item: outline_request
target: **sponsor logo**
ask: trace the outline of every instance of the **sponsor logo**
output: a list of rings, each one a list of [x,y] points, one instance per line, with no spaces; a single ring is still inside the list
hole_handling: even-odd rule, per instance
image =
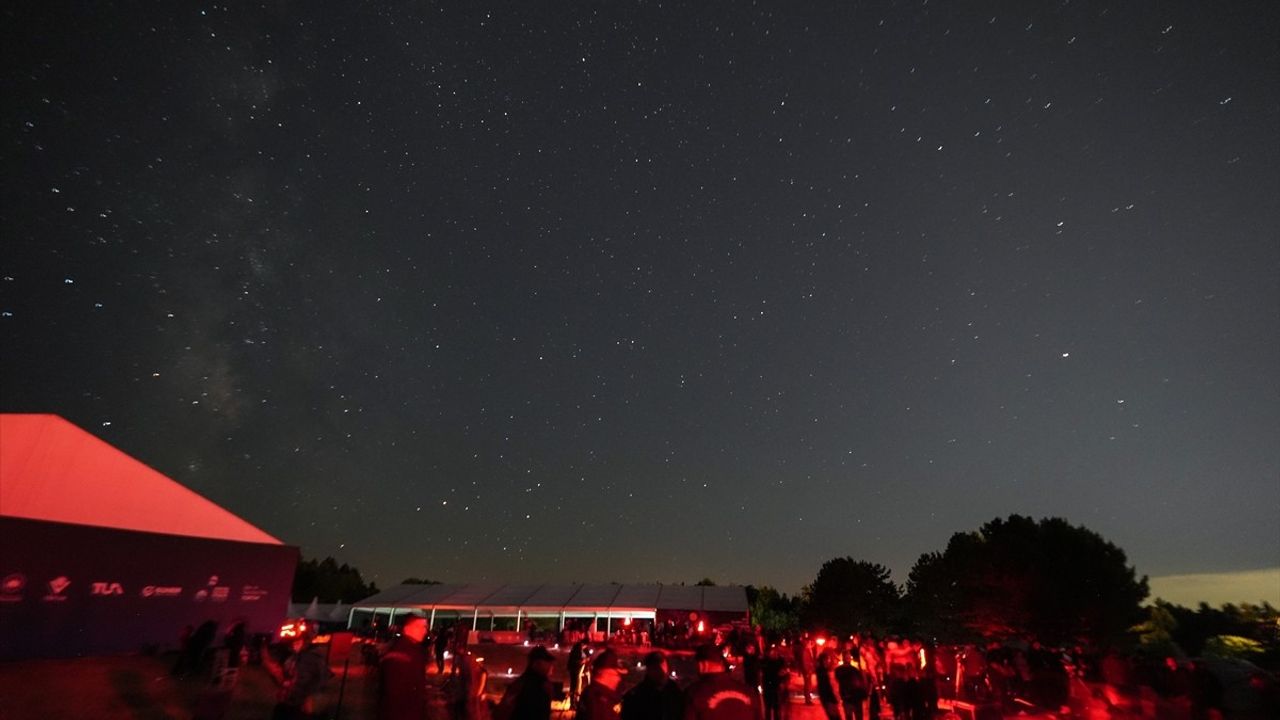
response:
[[[13,573],[4,577],[0,584],[0,602],[16,602],[22,600],[22,592],[26,585],[26,576],[20,573]]]
[[[65,592],[72,583],[66,576],[58,576],[48,581],[48,585],[49,593],[45,595],[43,599],[50,602],[61,602],[66,600]]]
[[[91,595],[98,596],[119,596],[124,595],[124,590],[121,584],[117,582],[91,582]]]
[[[251,602],[260,600],[269,594],[267,589],[254,585],[246,585],[241,588],[240,601]]]
[[[183,588],[180,586],[165,586],[147,585],[141,591],[142,597],[177,597],[181,595]]]

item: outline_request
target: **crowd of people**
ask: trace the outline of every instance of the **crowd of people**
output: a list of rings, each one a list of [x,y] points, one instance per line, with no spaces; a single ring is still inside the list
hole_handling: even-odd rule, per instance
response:
[[[683,673],[690,661],[688,650],[635,652],[644,646],[588,642],[586,632],[565,638],[574,641],[559,669],[556,655],[540,644],[530,647],[524,672],[498,692],[490,685],[488,672],[467,642],[466,628],[442,627],[433,635],[424,616],[408,616],[387,642],[361,644],[376,693],[376,710],[379,720],[548,720],[575,716],[580,720],[790,720],[793,702],[817,706],[826,720],[876,720],[891,714],[894,720],[929,720],[960,704],[1008,709],[1019,703],[1054,710],[1069,704],[1069,696],[1089,677],[1108,692],[1118,692],[1141,681],[1118,656],[1094,658],[1081,649],[1047,648],[1033,641],[942,647],[908,638],[837,637],[799,632],[774,636],[745,626],[708,633],[693,652],[697,678],[678,678],[671,665],[677,659]],[[332,674],[324,648],[315,646],[311,632],[301,632],[268,650],[263,637],[254,642],[241,622],[233,623],[217,645],[217,625],[212,622],[183,631],[181,649],[172,671],[177,675],[213,675],[215,685],[234,686],[240,665],[258,658],[279,686],[272,720],[298,720],[314,717],[315,702]],[[1168,661],[1139,684],[1188,694],[1192,710],[1216,706],[1222,691],[1199,666]],[[630,678],[618,650],[625,651],[644,673]],[[1119,696],[1102,698],[1109,707],[1121,705]],[[552,684],[553,670],[566,679]],[[438,681],[427,682],[433,669]]]

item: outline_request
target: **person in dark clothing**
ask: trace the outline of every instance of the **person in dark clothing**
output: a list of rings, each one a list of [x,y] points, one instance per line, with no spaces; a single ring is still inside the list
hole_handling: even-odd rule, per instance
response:
[[[282,665],[271,672],[280,685],[277,701],[272,713],[272,720],[304,720],[313,717],[313,706],[316,697],[328,679],[330,674],[325,658],[313,644],[311,633],[305,632],[293,639],[291,648],[292,652]]]
[[[551,712],[552,688],[549,677],[555,659],[546,648],[540,645],[534,647],[529,654],[527,667],[523,674],[508,686],[501,701],[494,713],[495,720],[550,720]]]
[[[727,673],[723,654],[715,645],[706,644],[698,647],[695,653],[698,668],[699,678],[685,690],[684,720],[763,720],[760,695]]]
[[[569,653],[567,663],[569,701],[571,708],[576,708],[581,688],[580,684],[582,669],[586,655],[584,643],[578,640],[572,647]]]
[[[845,720],[863,720],[863,703],[867,697],[867,683],[859,667],[854,664],[851,652],[846,649],[843,658],[843,663],[835,669],[835,677],[839,692],[844,708]]]
[[[378,720],[422,720],[426,709],[426,678],[427,657],[423,640],[426,634],[426,618],[415,616],[405,621],[400,636],[389,647],[380,660],[381,683],[379,689]]]
[[[741,660],[743,671],[744,682],[748,687],[759,690],[761,683],[761,659],[758,645],[753,635],[749,640],[743,644]]]
[[[187,656],[184,666],[186,672],[198,674],[207,670],[206,655],[216,638],[218,623],[213,620],[207,620],[194,631],[187,645]]]
[[[834,673],[836,664],[834,652],[827,650],[821,653],[817,659],[816,685],[819,701],[828,720],[844,720],[843,716],[842,701],[838,691]]]
[[[616,707],[621,700],[617,689],[624,672],[614,651],[606,650],[596,656],[592,664],[592,678],[590,684],[583,692],[577,713],[578,720],[621,720]]]
[[[764,659],[761,664],[761,686],[763,697],[765,720],[782,720],[790,673],[779,647],[774,643],[769,648]]]
[[[443,675],[445,667],[445,656],[450,644],[450,630],[442,628],[440,632],[436,635],[434,645],[434,656],[438,674]]]
[[[683,720],[683,695],[675,681],[670,678],[665,655],[655,650],[644,657],[645,677],[622,697],[621,720]]]
[[[244,620],[237,620],[224,637],[224,644],[228,653],[227,664],[228,668],[238,668],[241,664],[241,657],[247,641],[247,634]]]

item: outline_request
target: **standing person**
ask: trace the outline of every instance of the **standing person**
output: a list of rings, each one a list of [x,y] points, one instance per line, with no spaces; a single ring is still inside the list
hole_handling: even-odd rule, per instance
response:
[[[699,646],[695,652],[699,678],[685,690],[684,720],[762,720],[763,716],[759,694],[735,679],[727,672],[723,654],[715,645],[705,644]]]
[[[621,720],[683,720],[683,695],[675,681],[670,678],[666,658],[662,652],[654,651],[647,654],[644,659],[645,677],[622,697]]]
[[[589,685],[583,692],[577,713],[578,720],[620,720],[620,716],[616,708],[622,701],[617,689],[624,672],[614,651],[607,649],[597,655],[593,661],[591,681]]]
[[[540,645],[534,647],[528,655],[527,666],[523,674],[508,686],[494,714],[496,720],[550,720],[551,714],[552,687],[549,677],[555,659],[547,649]]]
[[[784,720],[784,709],[787,698],[788,687],[790,674],[780,649],[777,644],[771,644],[761,665],[761,686],[763,697],[765,720]]]
[[[489,708],[483,697],[488,677],[487,671],[470,650],[466,650],[454,659],[455,666],[460,668],[457,675],[456,695],[454,699],[454,720],[490,720]]]
[[[829,650],[824,650],[817,659],[816,684],[820,703],[828,720],[844,720],[843,715],[842,701],[837,689],[837,684],[835,678],[835,654]]]
[[[576,709],[580,690],[581,674],[586,653],[583,641],[576,641],[569,652],[567,663],[568,688],[570,707]]]
[[[806,704],[812,704],[813,678],[815,671],[814,642],[807,632],[797,637],[793,650],[795,662],[794,667],[801,676]]]
[[[400,636],[389,647],[380,660],[381,685],[379,689],[378,720],[420,720],[425,716],[426,702],[426,679],[427,656],[423,641],[427,632],[426,619],[420,616],[412,616],[404,622]]]
[[[741,664],[742,664],[744,681],[747,686],[759,692],[761,683],[761,659],[758,645],[754,635],[750,637],[750,641],[743,644]]]
[[[434,656],[437,669],[437,674],[443,675],[445,667],[445,656],[450,644],[450,637],[451,629],[446,628],[442,628],[435,638],[434,648]]]
[[[277,696],[277,703],[273,709],[272,720],[305,720],[313,716],[315,698],[329,677],[330,673],[326,660],[313,645],[311,632],[302,632],[291,641],[291,654],[282,665],[267,668],[281,686]]]
[[[862,672],[855,662],[851,651],[846,647],[843,657],[843,663],[836,668],[835,677],[845,714],[844,720],[863,720],[863,702],[867,696],[867,688],[866,681]]]

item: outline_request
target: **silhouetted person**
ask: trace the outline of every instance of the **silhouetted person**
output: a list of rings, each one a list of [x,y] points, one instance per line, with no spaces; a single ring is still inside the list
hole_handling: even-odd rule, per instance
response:
[[[867,696],[867,687],[866,680],[861,671],[854,663],[852,655],[847,649],[843,657],[843,663],[835,669],[835,677],[845,714],[845,720],[863,720],[863,703]]]
[[[312,644],[312,635],[304,631],[291,641],[291,654],[272,674],[281,685],[278,701],[273,709],[272,720],[305,720],[312,717],[314,699],[328,679],[330,673],[325,659]]]
[[[759,694],[731,676],[726,670],[723,654],[715,645],[703,644],[695,652],[699,677],[685,692],[684,720],[762,720],[763,716]]]
[[[437,669],[437,673],[443,675],[445,668],[445,656],[450,644],[450,640],[449,635],[452,631],[443,627],[434,639],[434,656]]]
[[[453,701],[453,720],[489,720],[490,716],[488,704],[483,697],[488,677],[487,671],[469,650],[454,658],[454,666],[458,669],[455,690],[456,694]]]
[[[570,706],[576,709],[581,687],[581,674],[586,654],[584,644],[581,640],[574,643],[568,655],[567,661],[568,689]]]
[[[245,622],[238,619],[224,637],[224,645],[228,653],[227,664],[228,668],[238,668],[241,664],[241,657],[247,641]]]
[[[207,620],[199,626],[192,635],[188,647],[188,655],[186,666],[187,671],[199,673],[206,670],[206,654],[212,646],[217,634],[218,624],[215,620]]]
[[[765,720],[781,720],[784,716],[784,704],[787,698],[789,674],[786,661],[783,657],[780,648],[775,644],[771,644],[761,665],[761,687],[763,698]]]
[[[644,657],[645,677],[622,697],[621,720],[683,720],[683,695],[677,684],[670,678],[665,655],[658,651],[652,651]]]
[[[815,671],[815,658],[813,648],[814,644],[812,639],[806,633],[796,638],[795,644],[793,648],[795,664],[794,668],[801,676],[806,704],[812,704],[813,678]]]
[[[555,659],[546,648],[540,645],[534,647],[529,653],[527,667],[523,674],[509,685],[495,713],[496,720],[550,720],[551,712],[552,689],[549,677]]]
[[[615,707],[622,701],[618,690],[624,671],[620,665],[617,655],[613,650],[606,649],[595,657],[592,663],[592,671],[591,682],[583,692],[577,712],[577,719],[582,720],[620,720],[620,716]]]
[[[427,657],[423,640],[427,631],[425,618],[414,616],[404,622],[400,637],[394,641],[380,659],[380,680],[378,710],[378,720],[422,720],[426,709],[426,678]]]
[[[835,675],[835,656],[832,651],[826,650],[821,653],[817,659],[816,676],[816,684],[819,701],[828,720],[843,720],[842,701],[838,691]]]

